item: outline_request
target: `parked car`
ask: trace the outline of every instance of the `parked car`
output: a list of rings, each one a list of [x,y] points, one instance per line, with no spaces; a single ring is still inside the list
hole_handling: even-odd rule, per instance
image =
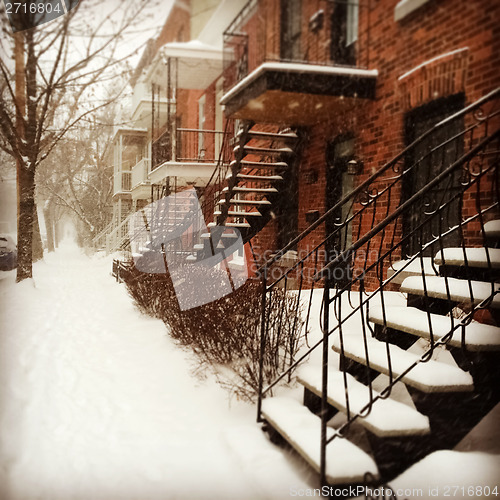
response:
[[[17,267],[17,248],[16,244],[11,236],[4,233],[0,235],[0,270],[11,270]]]

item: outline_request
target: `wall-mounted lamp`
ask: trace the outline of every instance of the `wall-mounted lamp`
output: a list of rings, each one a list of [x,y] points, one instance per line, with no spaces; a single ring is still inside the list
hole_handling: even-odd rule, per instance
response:
[[[353,159],[347,162],[347,174],[351,175],[355,175],[359,174],[363,171],[363,167],[364,165],[362,160],[357,159]]]

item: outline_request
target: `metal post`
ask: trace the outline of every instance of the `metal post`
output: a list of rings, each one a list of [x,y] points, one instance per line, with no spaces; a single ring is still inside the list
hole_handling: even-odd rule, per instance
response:
[[[262,393],[263,387],[263,372],[264,358],[266,343],[266,306],[267,284],[267,269],[265,266],[262,272],[262,288],[261,311],[260,341],[259,362],[258,396],[257,409],[257,422],[262,422],[261,411],[263,395]]]
[[[328,342],[330,296],[329,291],[330,286],[328,277],[326,277],[325,282],[323,298],[323,335],[322,358],[322,386],[321,409],[321,425],[320,448],[320,481],[322,486],[327,485],[326,476],[326,440],[328,406],[327,400],[328,382]]]

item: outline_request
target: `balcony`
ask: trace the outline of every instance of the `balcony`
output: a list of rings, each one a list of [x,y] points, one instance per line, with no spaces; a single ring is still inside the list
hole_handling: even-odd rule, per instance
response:
[[[132,171],[122,171],[114,174],[114,185],[113,196],[123,194],[129,194],[131,190],[132,184]]]
[[[132,187],[132,199],[140,199],[149,198],[150,194],[150,182],[148,177],[151,167],[151,160],[148,158],[142,158],[132,169],[131,185]]]
[[[204,185],[211,176],[221,154],[221,150],[225,147],[228,141],[224,141],[224,131],[178,128],[174,130],[167,130],[153,143],[152,152],[152,170],[149,176],[150,181],[155,184],[160,183],[167,177],[177,177],[179,182],[187,184]]]
[[[173,42],[165,44],[154,59],[146,76],[146,81],[160,85],[190,90],[204,90],[221,75],[223,66],[222,48],[215,47],[196,40],[192,40],[188,42]]]
[[[151,84],[143,82],[137,82],[134,88],[132,97],[131,120],[139,127],[151,127],[153,113],[160,123],[165,123],[168,119],[168,114],[175,114],[175,103],[174,99],[168,99],[166,95],[166,90],[161,87],[156,87],[153,95]]]
[[[352,0],[321,0],[313,13],[310,2],[278,2],[285,10],[276,15],[275,2],[261,2],[251,0],[224,33],[224,95],[221,101],[228,116],[263,123],[277,123],[285,125],[311,125],[331,118],[332,112],[336,114],[364,100],[374,98],[378,72],[370,67],[368,9]]]

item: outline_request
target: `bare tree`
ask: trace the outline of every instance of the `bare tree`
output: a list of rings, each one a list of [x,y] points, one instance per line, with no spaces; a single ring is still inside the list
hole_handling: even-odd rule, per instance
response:
[[[130,54],[120,54],[123,39],[129,30],[137,27],[147,1],[117,2],[113,5],[119,8],[102,16],[103,3],[96,0],[81,0],[79,4],[65,15],[46,24],[12,34],[7,23],[5,12],[2,13],[4,35],[0,41],[0,64],[0,148],[16,160],[19,192],[18,225],[18,260],[17,281],[32,277],[33,226],[37,224],[35,193],[35,175],[39,165],[73,127],[118,96],[119,92],[109,98],[104,96],[100,89],[106,82],[110,82],[125,71],[123,63]],[[4,54],[14,54],[16,65]]]
[[[47,238],[47,248],[50,253],[57,245],[55,228],[60,217],[65,214],[75,217],[84,229],[82,240],[90,239],[104,228],[109,221],[109,212],[113,189],[113,167],[110,155],[112,135],[112,128],[110,112],[105,120],[94,120],[86,126],[69,132],[65,138],[59,142],[50,155],[39,166],[36,179],[38,200],[43,204]]]

